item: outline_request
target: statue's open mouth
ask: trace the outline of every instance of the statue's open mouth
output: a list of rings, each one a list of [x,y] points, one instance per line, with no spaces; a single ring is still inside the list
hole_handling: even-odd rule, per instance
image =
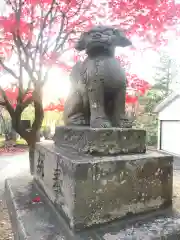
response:
[[[106,37],[92,37],[90,43],[96,42],[107,43],[112,43],[112,38],[108,36]]]
[[[106,41],[101,39],[97,40],[99,39],[93,39],[93,41],[92,41],[89,43],[88,43],[86,47],[87,51],[88,51],[94,48],[94,49],[100,47],[106,49],[108,48],[108,50],[111,44],[112,46],[112,43],[106,39]]]

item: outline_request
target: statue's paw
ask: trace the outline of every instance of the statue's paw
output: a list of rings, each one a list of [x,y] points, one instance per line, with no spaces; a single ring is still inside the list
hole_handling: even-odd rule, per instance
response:
[[[127,119],[122,119],[124,120],[120,120],[118,126],[118,127],[123,128],[132,128],[132,124],[133,126],[132,121],[130,121]]]
[[[111,128],[112,126],[110,122],[111,121],[106,120],[108,119],[101,118],[97,118],[92,120],[91,121],[90,126],[93,128]]]

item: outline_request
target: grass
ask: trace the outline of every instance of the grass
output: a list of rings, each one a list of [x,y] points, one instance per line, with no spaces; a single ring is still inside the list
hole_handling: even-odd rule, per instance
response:
[[[27,142],[23,139],[19,138],[21,139],[16,140],[16,144],[17,146],[19,145],[23,146],[21,145],[27,146]],[[2,148],[4,146],[5,140],[4,136],[1,135],[0,138],[0,148]]]
[[[5,138],[2,136],[0,136],[0,147],[3,147],[4,146]]]
[[[19,145],[27,145],[27,142],[23,139],[18,139],[17,141],[16,139],[16,144]]]

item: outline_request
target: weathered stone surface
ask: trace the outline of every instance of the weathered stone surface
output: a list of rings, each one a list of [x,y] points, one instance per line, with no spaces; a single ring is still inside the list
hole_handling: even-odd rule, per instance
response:
[[[126,82],[126,76],[118,61],[115,57],[115,47],[119,46],[123,47],[131,45],[131,43],[125,36],[122,31],[114,28],[100,25],[102,26],[96,26],[89,30],[88,32],[82,33],[80,39],[79,39],[75,48],[79,51],[85,50],[87,54],[87,58],[83,62],[79,61],[75,64],[70,75],[71,87],[64,106],[64,121],[65,125],[80,125],[78,126],[87,125],[95,128],[112,127],[121,127],[123,122],[128,122],[125,116]]]
[[[80,229],[96,224],[108,222],[115,219],[122,218],[136,214],[146,212],[171,205],[172,195],[172,167],[173,157],[161,153],[149,151],[144,154],[98,157],[89,155],[81,154],[71,148],[57,148],[51,141],[46,143],[38,143],[36,147],[35,178],[59,211],[64,215],[71,228]]]
[[[173,190],[176,196],[173,201],[173,207],[162,211],[157,211],[143,217],[134,218],[131,222],[123,221],[116,221],[110,224],[97,227],[82,232],[74,233],[70,231],[68,227],[61,217],[56,214],[56,210],[50,202],[44,195],[42,191],[34,184],[32,177],[26,174],[25,176],[11,179],[6,181],[5,193],[8,209],[11,217],[13,230],[15,235],[15,240],[41,240],[39,239],[48,240],[87,240],[160,240],[164,239],[171,240],[180,240],[180,204],[179,206],[180,199],[179,190],[180,180],[175,180],[180,177],[176,175],[174,181],[179,188]],[[40,197],[41,203],[32,204],[32,200],[36,195]]]
[[[109,155],[114,155],[124,153],[122,154],[135,153],[144,153],[146,150],[146,144],[145,146],[146,138],[146,134],[145,130],[126,128],[99,128],[95,129],[87,127],[72,127],[62,126],[56,128],[54,138],[55,145],[59,147],[59,146],[66,145],[71,146],[80,152],[93,154],[104,155],[104,156]]]
[[[72,232],[67,230],[68,229],[64,222],[60,217],[58,219],[56,213],[52,206],[50,205],[50,201],[42,195],[42,194],[35,185],[31,176],[27,175],[19,178],[14,178],[11,180],[7,180],[5,186],[5,195],[8,208],[10,215],[15,240],[41,240],[39,239],[48,240],[76,240],[76,238]],[[38,203],[33,203],[32,200],[37,196],[39,196],[42,202]]]

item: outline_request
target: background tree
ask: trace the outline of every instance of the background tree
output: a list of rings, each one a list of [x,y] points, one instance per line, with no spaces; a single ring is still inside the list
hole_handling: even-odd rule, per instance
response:
[[[159,94],[161,94],[163,99],[164,98],[167,97],[172,91],[173,87],[177,87],[180,83],[179,78],[177,78],[180,72],[179,69],[179,64],[178,64],[176,59],[175,59],[166,52],[165,51],[161,51],[163,52],[160,52],[160,60],[158,65],[156,66],[155,67],[155,72],[154,79],[155,83],[153,87],[153,89],[159,92]]]
[[[0,107],[0,131],[1,133],[0,134],[4,134],[8,132],[6,121],[4,114],[4,109],[1,105]]]
[[[79,0],[81,1],[70,1],[54,0],[50,1],[40,0],[8,0],[6,1],[8,13],[6,17],[1,17],[0,23],[2,28],[2,32],[1,47],[5,49],[6,58],[2,55],[0,62],[3,69],[15,79],[18,90],[18,94],[15,108],[13,107],[2,87],[0,89],[3,100],[1,104],[6,108],[10,115],[12,120],[12,126],[20,136],[26,140],[30,148],[30,167],[32,173],[33,167],[34,147],[37,137],[37,133],[41,126],[43,120],[42,89],[48,78],[48,73],[50,69],[50,65],[57,64],[61,65],[61,60],[63,53],[69,49],[69,45],[67,44],[73,42],[73,34],[77,33],[82,28],[89,24],[89,17],[85,15],[90,3],[89,1]],[[33,104],[35,114],[31,129],[29,130],[23,128],[21,124],[21,116],[23,111],[27,108],[29,104]]]
[[[143,96],[142,95],[139,99],[138,106],[139,104],[138,111],[136,114],[136,127],[145,129],[147,132],[147,142],[148,146],[156,146],[157,142],[157,123],[158,125],[157,119],[157,115],[153,113],[153,110],[158,103],[163,100],[162,94],[159,92],[159,88],[158,90],[152,86],[150,90]]]
[[[153,111],[156,106],[171,93],[172,93],[173,88],[178,87],[176,86],[180,84],[179,77],[179,67],[177,61],[166,52],[162,51],[160,54],[159,58],[159,62],[154,68],[155,72],[154,77],[154,83],[150,89],[146,94],[139,98],[139,104],[140,106],[139,111],[136,118],[137,122],[137,126],[144,127],[147,131],[147,139],[148,145],[156,145],[157,143],[157,116]]]

